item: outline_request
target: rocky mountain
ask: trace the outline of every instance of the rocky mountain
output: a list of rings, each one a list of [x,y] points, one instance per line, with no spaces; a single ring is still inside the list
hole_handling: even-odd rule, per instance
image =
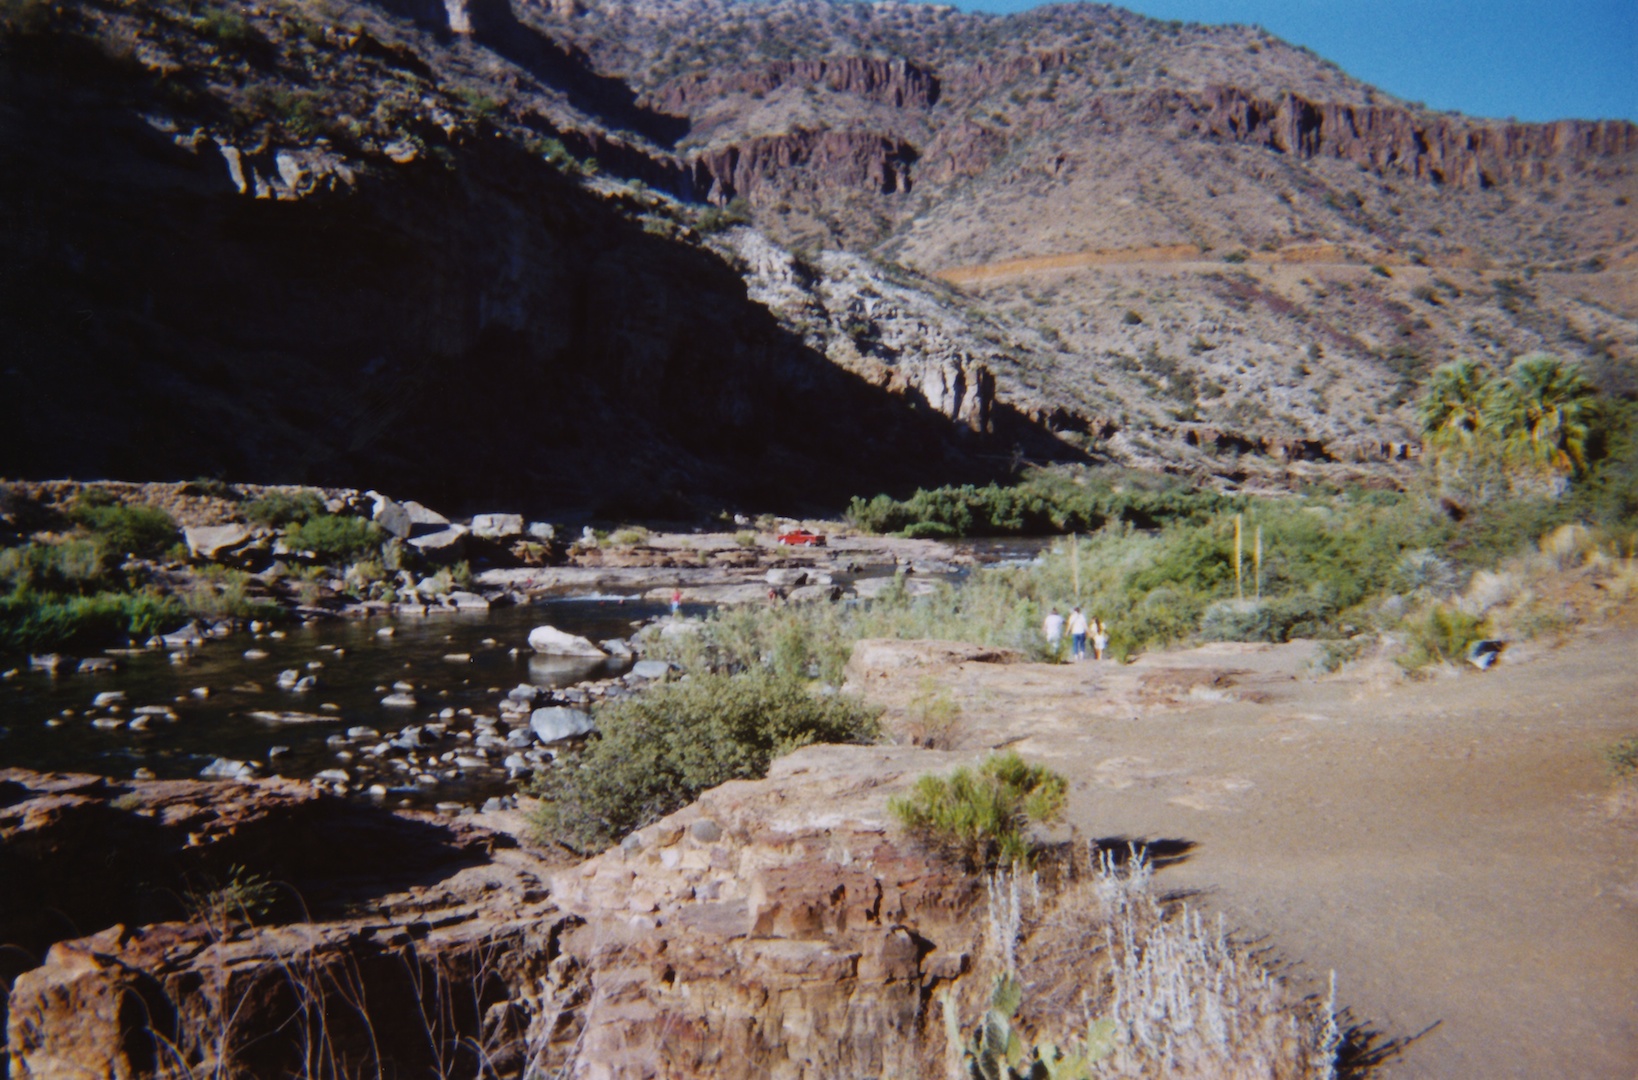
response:
[[[1614,121],[1527,125],[1466,119],[1394,100],[1256,29],[1158,23],[1111,7],[1071,4],[1004,18],[927,5],[816,0],[266,0],[10,0],[3,9],[0,115],[0,326],[13,348],[0,376],[0,472],[12,475],[201,476],[392,487],[457,508],[491,500],[620,516],[692,513],[709,506],[834,506],[848,494],[1002,475],[1022,458],[1115,461],[1239,483],[1382,474],[1414,454],[1407,405],[1430,366],[1458,354],[1505,361],[1536,348],[1580,358],[1607,390],[1632,393],[1638,342],[1637,127]]]

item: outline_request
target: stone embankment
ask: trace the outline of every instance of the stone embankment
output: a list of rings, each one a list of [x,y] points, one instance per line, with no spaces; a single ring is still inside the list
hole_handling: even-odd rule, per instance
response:
[[[126,782],[12,770],[0,775],[0,850],[10,917],[3,930],[32,959],[11,964],[7,1025],[12,1076],[152,1075],[175,1060],[277,1071],[316,1065],[351,1070],[473,1069],[480,1054],[504,1074],[582,1061],[584,1077],[697,1076],[926,1075],[945,1051],[935,991],[970,977],[982,947],[981,884],[902,846],[885,825],[884,798],[945,756],[913,749],[813,747],[781,760],[767,781],[730,783],[579,867],[528,845],[522,818],[506,812],[452,821],[374,810],[287,783]],[[73,938],[62,915],[83,929],[103,927],[89,937]]]

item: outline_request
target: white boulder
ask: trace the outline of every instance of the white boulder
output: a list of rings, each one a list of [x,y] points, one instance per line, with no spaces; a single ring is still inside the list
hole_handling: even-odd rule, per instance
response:
[[[549,707],[535,710],[531,716],[530,727],[540,742],[548,744],[587,734],[594,730],[594,724],[590,714],[581,710],[559,707]]]
[[[533,628],[528,639],[528,644],[535,652],[548,655],[567,656],[600,659],[608,656],[603,650],[586,638],[570,634],[548,625]]]

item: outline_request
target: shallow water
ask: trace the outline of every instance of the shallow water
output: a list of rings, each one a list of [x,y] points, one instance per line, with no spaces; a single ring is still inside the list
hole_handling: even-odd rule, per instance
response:
[[[161,778],[192,778],[217,757],[259,762],[264,774],[303,778],[342,764],[326,740],[356,726],[373,727],[387,737],[406,725],[434,720],[445,709],[495,717],[499,700],[518,683],[560,688],[587,678],[622,674],[626,665],[616,661],[589,664],[533,655],[526,644],[530,629],[546,623],[596,641],[629,637],[642,623],[669,610],[666,604],[611,598],[565,600],[480,612],[438,614],[416,619],[338,621],[288,629],[282,637],[241,633],[206,643],[177,665],[163,649],[118,658],[119,670],[108,675],[50,674],[27,670],[0,684],[0,764],[38,769],[88,772],[126,779],[142,768]],[[499,770],[440,788],[436,798],[466,801],[510,790]],[[170,706],[178,719],[151,718],[146,731],[98,729],[92,719],[129,719],[140,706]],[[317,678],[316,686],[302,694],[277,688],[278,675],[289,668]],[[391,707],[380,704],[400,680],[415,685],[416,707]],[[118,711],[90,707],[97,693],[116,689],[127,696]],[[271,722],[251,713],[302,713],[315,719],[300,723]],[[251,648],[267,652],[266,658],[245,659]],[[389,638],[376,633],[386,625],[395,631]],[[17,658],[8,658],[0,667],[17,667]]]

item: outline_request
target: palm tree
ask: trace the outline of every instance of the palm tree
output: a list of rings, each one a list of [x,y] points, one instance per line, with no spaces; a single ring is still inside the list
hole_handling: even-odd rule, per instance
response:
[[[1418,417],[1428,444],[1436,451],[1457,451],[1470,448],[1486,426],[1487,378],[1482,368],[1473,360],[1461,360],[1437,367],[1430,377],[1428,389],[1418,407]]]
[[[1486,397],[1483,420],[1499,434],[1510,457],[1568,476],[1586,468],[1585,453],[1594,404],[1594,391],[1577,367],[1547,354],[1534,354],[1516,359],[1505,380],[1498,383]]]

